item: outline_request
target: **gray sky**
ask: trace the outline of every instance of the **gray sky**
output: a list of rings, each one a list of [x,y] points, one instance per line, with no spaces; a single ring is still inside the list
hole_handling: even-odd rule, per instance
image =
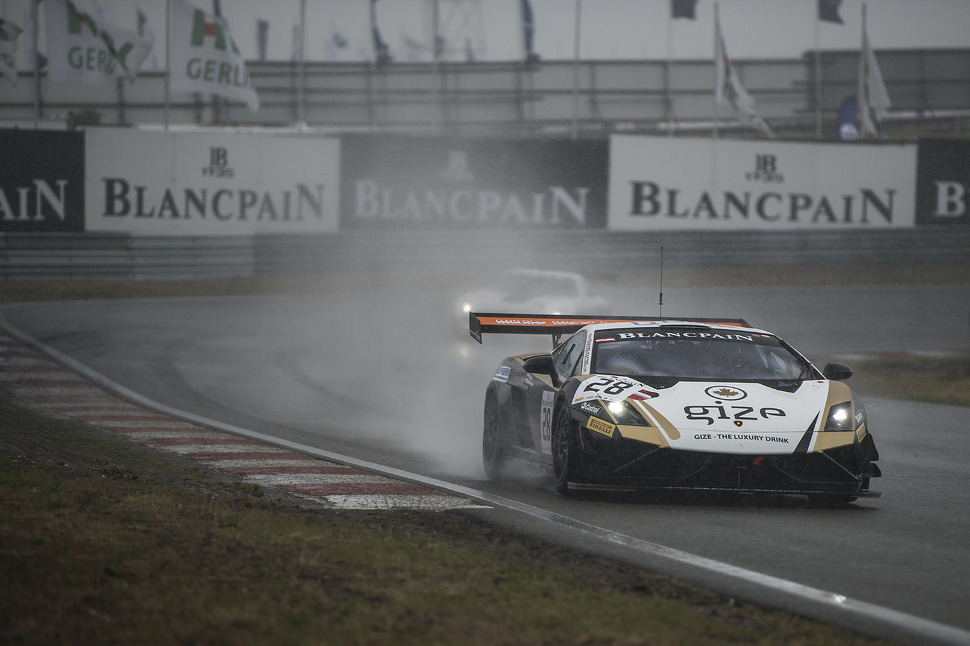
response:
[[[580,54],[584,59],[627,59],[712,58],[714,0],[697,0],[697,20],[668,21],[670,0],[580,0]],[[719,0],[719,11],[728,53],[734,58],[795,58],[814,48],[816,36],[822,49],[859,49],[863,0],[843,0],[841,12],[845,25],[816,22],[816,0]],[[874,48],[970,48],[970,0],[867,0],[868,32]],[[438,0],[442,31],[459,45],[451,59],[463,60],[465,38],[469,37],[481,60],[514,60],[523,56],[518,0]],[[374,57],[369,27],[369,0],[307,0],[307,60],[356,60]],[[269,20],[269,59],[290,60],[294,29],[299,17],[300,0],[221,0],[222,8],[234,37],[247,58],[257,58],[256,21]],[[406,49],[406,40],[430,42],[430,0],[378,0],[378,25],[396,60],[414,60],[421,52]],[[532,0],[536,20],[535,49],[544,59],[572,59],[574,55],[576,0]],[[83,12],[104,8],[118,25],[134,29],[137,8],[141,6],[157,39],[162,40],[165,29],[165,0],[73,0]],[[28,12],[29,0],[0,0],[0,14],[23,25]],[[329,43],[335,29],[349,41],[346,48],[336,51]],[[200,8],[212,11],[212,0],[188,0]]]

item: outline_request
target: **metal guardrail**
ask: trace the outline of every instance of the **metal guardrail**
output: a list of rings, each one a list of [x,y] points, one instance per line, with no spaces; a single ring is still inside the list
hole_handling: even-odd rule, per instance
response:
[[[119,234],[0,234],[0,280],[173,280],[318,274],[350,271],[479,272],[510,266],[532,266],[578,269],[598,273],[658,267],[661,246],[665,249],[664,264],[673,267],[705,267],[762,264],[797,265],[810,270],[813,266],[908,265],[970,264],[970,227],[940,226],[899,231],[887,230],[830,232],[665,232],[635,233],[587,230],[429,231],[348,232],[311,236],[199,237],[154,237]]]
[[[205,278],[223,278],[255,275],[253,239],[243,237],[231,238],[175,237],[171,238],[100,234],[8,234],[0,236],[0,279],[7,280],[189,280]]]

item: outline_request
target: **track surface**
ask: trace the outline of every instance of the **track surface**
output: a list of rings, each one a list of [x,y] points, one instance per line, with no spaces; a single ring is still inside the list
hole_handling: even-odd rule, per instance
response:
[[[970,631],[970,554],[965,548],[970,531],[970,409],[870,400],[869,415],[885,476],[872,484],[884,497],[861,501],[843,510],[818,509],[798,498],[745,499],[727,506],[708,501],[661,498],[565,498],[555,495],[548,481],[529,473],[512,482],[486,483],[480,463],[481,395],[500,357],[545,339],[487,339],[482,347],[462,337],[450,324],[451,293],[387,283],[359,291],[348,285],[310,296],[66,303],[6,306],[0,312],[11,325],[111,379],[163,404],[277,437],[471,487],[639,539]],[[969,287],[909,288],[688,289],[666,297],[664,314],[739,316],[782,335],[809,356],[873,352],[954,350],[967,347]],[[644,303],[656,302],[656,295],[632,291]]]

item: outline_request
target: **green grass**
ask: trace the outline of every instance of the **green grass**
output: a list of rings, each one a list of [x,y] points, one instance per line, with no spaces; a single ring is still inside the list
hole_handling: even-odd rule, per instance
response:
[[[905,357],[876,357],[850,361],[855,374],[846,382],[861,395],[961,406],[970,406],[970,353],[956,353],[947,356]]]

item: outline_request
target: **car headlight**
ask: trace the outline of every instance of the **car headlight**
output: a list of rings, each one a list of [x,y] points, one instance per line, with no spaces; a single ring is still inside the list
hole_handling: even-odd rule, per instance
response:
[[[830,407],[824,431],[850,431],[854,428],[851,402],[844,402]]]
[[[604,403],[607,408],[617,424],[626,425],[651,426],[628,400],[612,401]]]

